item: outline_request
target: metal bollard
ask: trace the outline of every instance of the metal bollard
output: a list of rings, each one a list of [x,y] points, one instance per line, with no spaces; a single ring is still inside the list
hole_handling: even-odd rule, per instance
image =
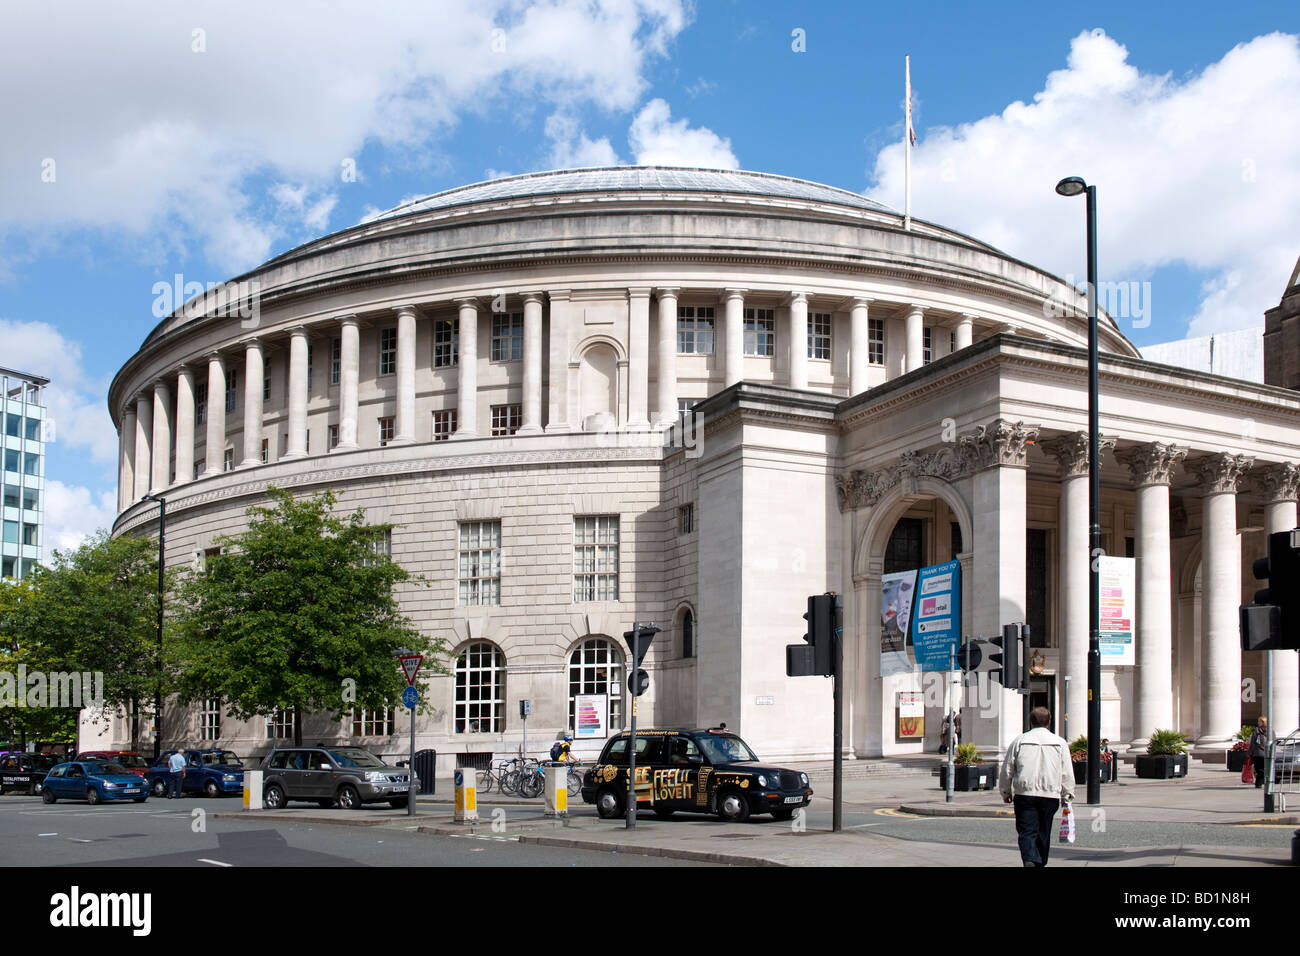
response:
[[[477,822],[479,818],[477,808],[475,774],[471,767],[467,773],[465,768],[457,768],[454,773],[454,822],[460,823],[471,822]]]
[[[568,815],[567,804],[567,765],[563,763],[552,763],[545,770],[545,805],[544,816],[549,817],[564,817]]]
[[[259,810],[263,808],[263,770],[245,770],[243,777],[243,810]]]

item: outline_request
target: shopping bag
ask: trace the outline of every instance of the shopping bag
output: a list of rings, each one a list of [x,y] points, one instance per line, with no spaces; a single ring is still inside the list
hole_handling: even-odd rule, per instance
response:
[[[1061,843],[1074,844],[1076,839],[1076,833],[1074,817],[1071,811],[1069,804],[1066,804],[1063,810],[1059,831],[1059,839]]]
[[[1241,783],[1254,784],[1254,778],[1253,761],[1248,757],[1243,766],[1241,778]]]

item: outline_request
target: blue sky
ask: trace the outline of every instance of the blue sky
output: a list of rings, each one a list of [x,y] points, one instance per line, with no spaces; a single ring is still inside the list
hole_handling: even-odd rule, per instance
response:
[[[343,228],[402,200],[502,174],[587,164],[644,162],[730,166],[791,175],[858,191],[901,208],[903,56],[911,54],[918,145],[913,155],[913,215],[962,230],[1062,276],[1083,272],[1083,206],[1052,195],[1060,176],[1080,174],[1099,187],[1102,280],[1146,283],[1149,310],[1120,325],[1139,346],[1262,323],[1262,310],[1276,304],[1300,249],[1300,42],[1293,4],[1095,3],[1067,12],[1039,4],[805,3],[657,0],[404,0],[363,6],[350,2],[144,2],[123,6],[76,0],[54,6],[9,3],[0,9],[0,81],[11,91],[0,149],[0,363],[49,375],[57,436],[47,464],[47,550],[112,522],[117,442],[105,407],[106,385],[154,325],[154,283],[180,273],[189,281],[220,281],[313,237]]]

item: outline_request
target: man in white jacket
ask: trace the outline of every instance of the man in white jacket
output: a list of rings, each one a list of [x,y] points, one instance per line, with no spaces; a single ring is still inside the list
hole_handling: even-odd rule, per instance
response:
[[[1074,780],[1072,763],[1067,742],[1047,729],[1051,715],[1046,707],[1035,707],[1030,714],[1030,730],[1017,737],[1009,746],[999,774],[999,788],[1005,802],[1014,804],[1019,846],[1024,867],[1042,867],[1046,865],[1051,844],[1052,819],[1063,800],[1068,806],[1074,799]]]

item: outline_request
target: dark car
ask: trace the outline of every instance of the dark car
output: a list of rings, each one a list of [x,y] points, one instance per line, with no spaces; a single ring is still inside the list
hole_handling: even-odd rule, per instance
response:
[[[108,750],[106,751],[89,751],[78,754],[74,759],[78,761],[95,760],[95,761],[116,763],[140,777],[145,777],[149,768],[149,763],[140,753],[132,751],[120,751]]]
[[[201,793],[211,798],[233,793],[243,793],[243,764],[234,752],[215,748],[183,751],[186,757],[185,773],[181,785],[181,793]],[[154,796],[163,797],[167,795],[170,776],[168,761],[175,750],[170,750],[161,754],[158,761],[148,769],[145,775]]]
[[[51,768],[45,779],[41,797],[45,803],[52,804],[61,799],[85,800],[93,805],[108,801],[130,800],[142,804],[149,796],[146,782],[120,765],[109,762],[93,761],[72,761],[58,764]]]
[[[269,809],[280,809],[289,801],[314,802],[323,807],[338,806],[345,809],[357,809],[366,803],[387,802],[394,808],[407,807],[411,778],[409,770],[391,767],[363,748],[345,746],[277,747],[262,761],[264,806]]]
[[[41,792],[45,777],[50,769],[61,761],[53,755],[19,752],[9,752],[0,757],[0,794],[7,791],[20,790],[33,796]]]
[[[637,730],[635,791],[638,810],[647,809],[664,818],[678,811],[715,814],[725,821],[741,822],[753,814],[770,814],[777,820],[790,819],[795,810],[807,806],[813,794],[805,773],[763,765],[741,738],[731,733],[708,730]],[[585,803],[596,805],[601,818],[612,819],[624,815],[626,803],[629,734],[625,731],[608,740],[596,765],[583,776],[582,797]]]

